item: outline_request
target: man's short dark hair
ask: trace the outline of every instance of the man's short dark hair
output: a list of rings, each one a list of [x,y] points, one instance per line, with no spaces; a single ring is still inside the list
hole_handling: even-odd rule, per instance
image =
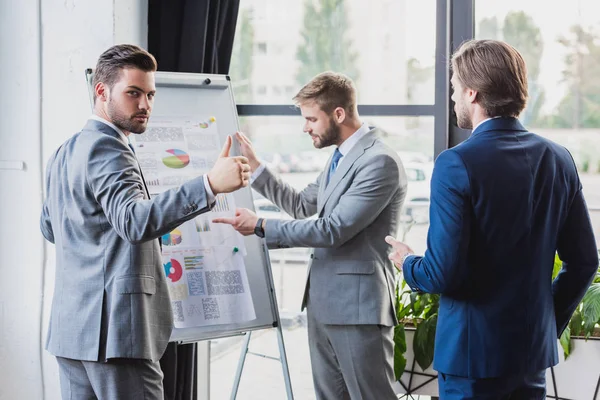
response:
[[[99,82],[104,83],[110,90],[119,79],[120,75],[122,69],[131,68],[139,69],[145,72],[153,72],[157,70],[157,63],[154,57],[147,51],[137,46],[128,44],[122,44],[113,46],[104,52],[99,58],[96,67],[93,80],[93,88]],[[97,96],[94,93],[94,103]]]

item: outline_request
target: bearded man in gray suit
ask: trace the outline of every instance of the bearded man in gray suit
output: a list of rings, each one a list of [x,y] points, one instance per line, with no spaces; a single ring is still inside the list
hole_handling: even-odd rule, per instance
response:
[[[142,134],[145,130],[154,102],[156,61],[153,56],[137,46],[119,45],[106,50],[99,58],[94,77],[94,113],[81,132],[71,137],[52,155],[47,165],[46,196],[41,216],[41,230],[45,238],[56,246],[56,277],[46,349],[57,357],[63,399],[163,399],[162,371],[158,362],[168,344],[173,324],[171,305],[157,238],[197,215],[210,210],[215,203],[215,194],[234,191],[248,184],[250,168],[245,157],[228,157],[231,141],[229,136],[219,159],[209,173],[150,199],[140,168],[128,139],[131,133]]]
[[[334,145],[336,149],[325,170],[302,191],[297,191],[277,177],[259,161],[249,139],[242,133],[237,133],[243,154],[247,157],[253,172],[252,187],[290,214],[295,220],[263,220],[247,209],[237,209],[235,218],[214,220],[230,224],[243,235],[255,234],[265,238],[269,248],[313,247],[302,306],[307,309],[309,345],[315,390],[318,399],[397,399],[393,389],[393,327],[397,322],[394,309],[395,269],[388,258],[384,238],[391,232],[397,232],[401,207],[405,197],[407,178],[397,153],[378,139],[379,129],[372,129],[360,121],[357,108],[355,87],[351,79],[342,74],[327,72],[314,77],[294,98],[305,120],[304,131],[310,135],[316,149]],[[317,213],[318,219],[304,219]]]

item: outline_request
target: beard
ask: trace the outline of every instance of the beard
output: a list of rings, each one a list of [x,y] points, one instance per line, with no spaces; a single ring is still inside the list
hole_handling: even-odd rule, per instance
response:
[[[111,98],[108,103],[107,109],[107,113],[112,123],[120,129],[131,133],[138,134],[145,132],[147,125],[148,120],[147,119],[143,122],[136,121],[134,117],[141,116],[149,116],[149,112],[139,112],[130,116],[129,116],[124,113],[122,113],[114,103]]]
[[[325,132],[320,135],[315,135],[318,137],[318,141],[313,142],[314,147],[319,149],[333,145],[339,143],[341,132],[340,126],[336,124],[333,118],[330,118],[329,126]]]
[[[457,124],[459,128],[464,129],[472,129],[473,127],[472,122],[470,116],[466,107],[459,106],[459,104],[456,104],[456,108],[455,111],[457,118]]]

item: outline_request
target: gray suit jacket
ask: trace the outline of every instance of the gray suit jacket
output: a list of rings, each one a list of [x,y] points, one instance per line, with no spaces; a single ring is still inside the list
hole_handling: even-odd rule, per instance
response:
[[[83,130],[66,141],[50,158],[47,168],[47,197],[43,205],[40,226],[44,237],[56,245],[56,278],[46,348],[53,355],[80,360],[95,361],[119,357],[158,360],[165,351],[172,329],[172,310],[158,242],[156,238],[201,213],[210,210],[202,177],[191,180],[178,189],[165,192],[149,200],[144,188],[139,166],[132,151],[112,128],[101,122],[89,120]]]
[[[396,235],[402,206],[406,193],[407,178],[398,154],[377,138],[377,128],[364,136],[341,161],[329,184],[325,184],[330,162],[314,183],[298,193],[266,169],[253,183],[253,187],[296,219],[291,221],[277,220],[268,220],[266,224],[266,238],[269,248],[304,247],[313,247],[302,307],[304,309],[309,295],[314,317],[323,324],[379,324],[389,326],[397,324],[394,308],[395,272],[392,262],[388,259],[389,249],[384,239],[386,235]],[[302,220],[317,213],[320,218]]]

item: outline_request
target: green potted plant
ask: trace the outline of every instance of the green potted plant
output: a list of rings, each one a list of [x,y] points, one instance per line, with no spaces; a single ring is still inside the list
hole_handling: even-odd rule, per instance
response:
[[[396,285],[396,312],[399,323],[394,329],[394,371],[396,379],[406,393],[413,393],[428,383],[435,380],[436,376],[432,371],[427,372],[432,363],[440,295],[435,294],[417,293],[407,289],[407,283],[403,280]],[[406,384],[400,381],[407,367],[407,349],[413,361],[409,366],[410,376]],[[412,377],[414,373],[425,377],[425,381],[418,382]],[[419,394],[437,395],[437,384],[433,392],[424,392]],[[422,371],[414,371],[416,363]]]
[[[582,300],[576,309],[567,327],[561,336],[560,343],[564,352],[565,361],[569,356],[573,348],[573,343],[572,338],[582,338],[586,340],[592,337],[600,337],[600,266],[592,284],[588,289]],[[562,262],[556,254],[554,265],[553,279],[557,276],[562,266]]]

